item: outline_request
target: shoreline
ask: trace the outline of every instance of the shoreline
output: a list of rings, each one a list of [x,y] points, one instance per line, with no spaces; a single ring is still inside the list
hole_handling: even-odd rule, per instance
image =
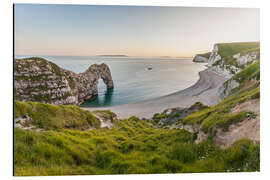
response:
[[[199,78],[197,82],[191,86],[187,88],[174,93],[170,94],[160,97],[148,100],[127,104],[109,107],[80,107],[86,110],[92,111],[97,110],[103,110],[108,109],[117,114],[118,118],[127,118],[132,116],[136,116],[140,118],[150,118],[156,113],[160,113],[169,108],[179,107],[183,108],[188,107],[192,105],[196,102],[201,102],[206,105],[211,106],[209,105],[214,105],[218,103],[218,90],[221,85],[228,79],[221,76],[210,70],[210,68],[208,68],[199,72]]]

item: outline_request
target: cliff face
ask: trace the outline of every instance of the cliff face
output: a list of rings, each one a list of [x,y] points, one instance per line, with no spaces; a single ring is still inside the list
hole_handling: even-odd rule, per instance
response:
[[[224,99],[230,94],[231,94],[233,90],[240,86],[244,78],[240,79],[233,78],[238,74],[244,69],[253,63],[260,61],[260,42],[247,42],[245,43],[229,43],[215,44],[212,52],[209,59],[208,66],[211,70],[220,75],[228,79],[219,89],[219,94],[220,100]]]
[[[209,58],[208,65],[210,69],[218,74],[227,78],[231,78],[234,75],[239,72],[247,66],[254,61],[259,61],[260,55],[260,43],[258,42],[250,42],[245,43],[227,43],[215,44],[212,52]]]
[[[221,100],[236,92],[245,87],[251,86],[256,84],[260,83],[260,64],[258,61],[254,61],[244,69],[238,73],[236,74],[231,78],[226,81],[219,89],[219,94],[220,100]]]
[[[107,86],[107,88],[114,88],[110,70],[106,64],[101,64],[99,65],[95,64],[90,66],[84,73],[76,74],[70,71],[62,69],[55,64],[42,58],[27,58],[25,59],[20,59],[14,60],[14,94],[15,100],[26,101],[36,101],[45,103],[58,104],[79,104],[90,99],[94,98],[98,93],[98,80],[101,78]]]
[[[238,86],[239,88],[240,83],[233,79],[231,80],[229,80],[224,83],[219,89],[218,92],[219,96],[219,100],[221,100],[229,96],[233,89],[237,88]]]

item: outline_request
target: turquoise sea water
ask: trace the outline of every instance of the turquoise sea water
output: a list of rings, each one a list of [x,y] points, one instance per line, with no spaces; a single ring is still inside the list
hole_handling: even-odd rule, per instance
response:
[[[198,72],[206,68],[204,63],[193,63],[191,59],[151,58],[125,57],[104,57],[94,56],[84,57],[62,56],[38,56],[43,57],[55,63],[62,68],[70,70],[76,73],[79,73],[84,71],[91,65],[95,63],[106,63],[110,68],[115,87],[113,90],[107,90],[105,85],[102,80],[99,80],[99,93],[96,100],[82,104],[82,106],[97,107],[108,106],[112,106],[142,101],[170,94],[186,88],[192,85],[199,79]],[[16,58],[28,57],[30,56],[16,56]],[[149,68],[153,68],[150,71]]]

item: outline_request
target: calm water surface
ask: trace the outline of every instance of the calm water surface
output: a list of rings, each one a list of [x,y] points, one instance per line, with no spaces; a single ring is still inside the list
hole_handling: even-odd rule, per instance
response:
[[[60,56],[41,56],[53,62],[62,68],[70,70],[76,73],[79,73],[84,71],[91,65],[95,63],[99,64],[102,63],[106,63],[110,68],[115,87],[113,90],[107,90],[105,85],[102,80],[99,80],[98,90],[99,90],[98,98],[96,100],[82,104],[82,106],[96,107],[111,106],[136,102],[150,99],[170,94],[188,87],[195,83],[199,79],[198,72],[206,68],[204,63],[193,63],[191,59],[168,59],[146,58],[136,58],[130,57],[126,58],[108,57],[100,57],[96,56],[84,57]],[[20,56],[16,56],[16,58],[23,58]],[[147,68],[153,68],[150,70]],[[27,57],[29,56],[22,56]]]

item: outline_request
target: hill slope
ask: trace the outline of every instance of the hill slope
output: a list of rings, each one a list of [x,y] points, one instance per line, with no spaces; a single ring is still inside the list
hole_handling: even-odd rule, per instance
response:
[[[220,88],[220,102],[214,106],[206,106],[198,102],[188,108],[182,108],[176,107],[157,114],[151,119],[139,119],[135,117],[114,121],[114,114],[109,111],[88,112],[75,106],[45,104],[33,102],[21,102],[15,101],[15,117],[30,118],[29,125],[36,125],[39,129],[28,130],[16,126],[14,133],[14,163],[16,176],[33,175],[112,174],[168,173],[205,172],[225,172],[260,171],[260,141],[259,137],[260,109],[259,105],[260,99],[260,60],[258,43],[235,43],[231,44],[217,44],[211,55],[215,62],[210,62],[208,67],[229,78]],[[100,128],[101,121],[96,116],[111,120],[112,128]]]
[[[51,129],[68,128],[75,129],[79,129],[100,128],[100,122],[90,111],[86,111],[82,109],[77,106],[71,105],[59,105],[45,104],[37,102],[24,102],[14,101],[14,116],[16,119],[20,127],[24,127],[41,128],[46,130]]]
[[[212,144],[210,141],[198,144],[194,144],[194,134],[178,129],[171,130],[162,128],[154,128],[152,124],[136,118],[131,118],[116,123],[113,129],[101,130],[84,131],[64,130],[39,132],[22,130],[18,128],[15,129],[15,157],[14,161],[15,165],[15,175],[46,175],[99,174],[127,174],[156,173],[204,172],[252,171],[259,171],[259,146],[248,140],[243,140],[236,142],[233,146],[226,150],[222,150]]]

